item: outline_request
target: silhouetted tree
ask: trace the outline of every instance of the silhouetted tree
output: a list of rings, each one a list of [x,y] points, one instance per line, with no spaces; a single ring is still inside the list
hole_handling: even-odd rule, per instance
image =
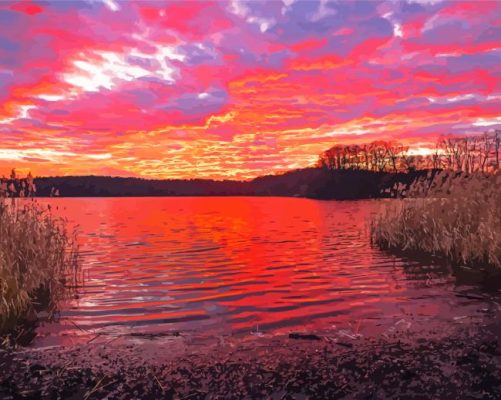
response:
[[[499,168],[499,164],[501,140],[501,131],[497,130],[493,132],[486,132],[482,135],[460,136],[445,135],[440,136],[433,151],[428,155],[409,154],[409,148],[396,141],[375,141],[368,144],[358,145],[335,145],[320,154],[318,166],[332,170],[347,169],[363,169],[371,171],[384,172],[412,171],[422,169],[449,169],[470,172],[481,171],[485,172]]]

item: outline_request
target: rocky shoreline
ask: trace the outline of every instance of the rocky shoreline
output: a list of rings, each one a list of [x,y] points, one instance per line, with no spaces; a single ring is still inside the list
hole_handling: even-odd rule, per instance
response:
[[[454,331],[431,336],[402,335],[397,332],[383,338],[340,338],[311,334],[297,334],[281,336],[253,336],[244,338],[224,337],[186,337],[178,333],[154,338],[133,337],[99,338],[86,344],[63,348],[3,350],[0,354],[0,399],[280,399],[501,399],[501,338],[499,326],[475,328],[465,326]]]

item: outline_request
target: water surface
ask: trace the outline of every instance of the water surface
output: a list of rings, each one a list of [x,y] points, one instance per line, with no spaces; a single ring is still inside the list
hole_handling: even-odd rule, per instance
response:
[[[290,198],[226,197],[166,198],[84,198],[39,200],[58,207],[57,211],[78,225],[85,284],[79,291],[78,298],[64,304],[59,322],[41,326],[35,346],[71,341],[84,331],[112,336],[147,333],[190,332],[223,335],[284,333],[291,331],[342,331],[350,334],[377,335],[398,327],[435,327],[441,329],[479,317],[489,308],[498,307],[496,300],[479,292],[476,288],[458,285],[448,269],[440,265],[399,258],[370,246],[367,219],[378,203],[374,201],[340,202]]]

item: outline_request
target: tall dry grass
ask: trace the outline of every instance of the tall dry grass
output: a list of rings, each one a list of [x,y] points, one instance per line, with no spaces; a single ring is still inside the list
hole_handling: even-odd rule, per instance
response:
[[[45,208],[37,204],[34,200],[20,199],[0,199],[0,333],[6,333],[15,328],[18,323],[34,312],[43,309],[51,314],[55,309],[58,302],[66,293],[65,287],[73,287],[76,282],[78,266],[77,257],[77,245],[73,234],[68,232],[66,220],[52,215],[50,208]]]
[[[402,185],[395,189],[401,199],[384,201],[382,209],[373,219],[371,225],[371,235],[373,242],[382,248],[405,250],[443,256],[455,264],[464,265],[481,268],[490,267],[501,269],[501,173],[493,174],[474,173],[470,174],[447,171],[442,171],[418,180],[408,187]]]

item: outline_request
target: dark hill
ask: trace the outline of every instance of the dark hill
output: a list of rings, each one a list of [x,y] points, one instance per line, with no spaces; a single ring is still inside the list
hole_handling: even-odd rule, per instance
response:
[[[372,172],[363,170],[330,170],[322,168],[306,168],[288,172],[281,175],[270,175],[256,178],[250,181],[238,181],[226,180],[220,181],[204,179],[176,180],[152,180],[137,178],[128,178],[96,176],[43,177],[35,180],[38,190],[38,196],[49,196],[52,187],[58,188],[62,197],[119,197],[142,196],[236,196],[240,195],[251,196],[296,196],[323,199],[356,199],[380,197],[381,190],[398,182],[409,183],[419,175],[426,175],[427,171],[422,171],[407,173]]]

